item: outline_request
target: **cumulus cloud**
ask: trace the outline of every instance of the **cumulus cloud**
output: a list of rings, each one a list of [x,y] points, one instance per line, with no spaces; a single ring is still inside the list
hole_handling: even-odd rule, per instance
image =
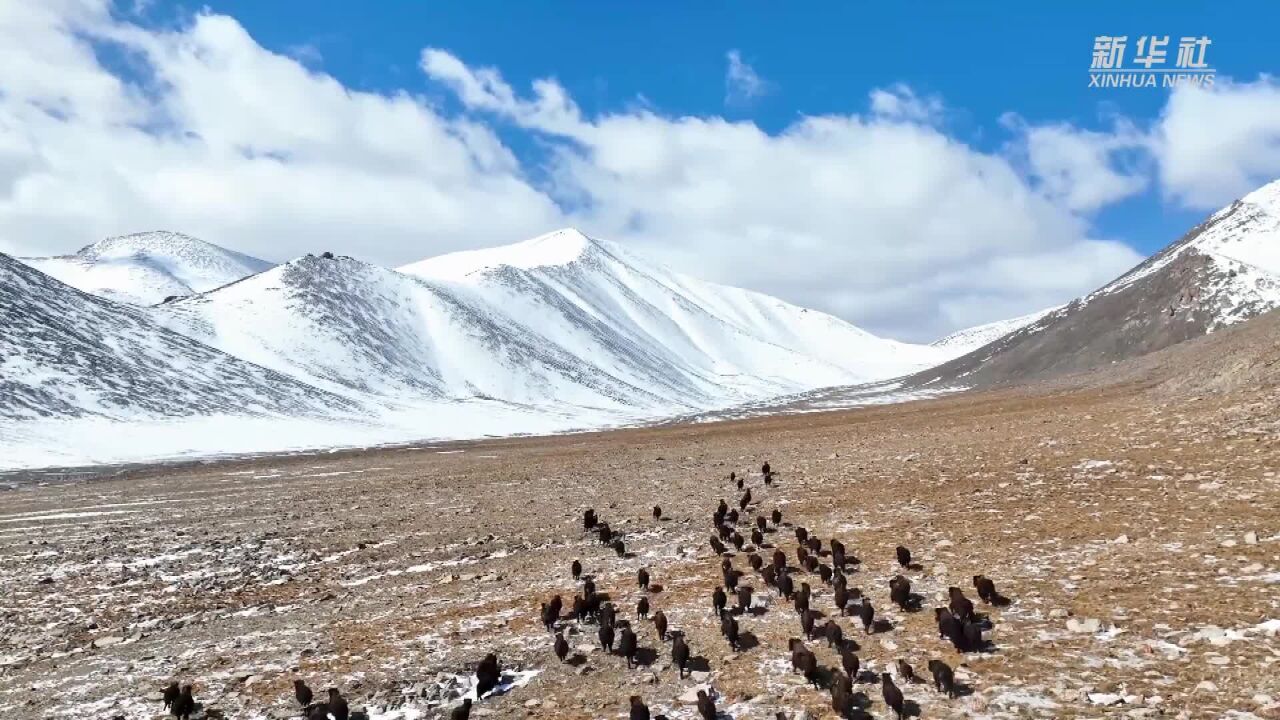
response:
[[[765,132],[752,123],[693,117],[671,118],[644,111],[584,119],[561,90],[539,84],[527,101],[490,69],[469,71],[463,63],[423,63],[431,76],[461,89],[458,97],[473,109],[493,112],[526,128],[569,139],[554,152],[552,179],[559,191],[580,201],[570,214],[572,221],[638,247],[682,269],[725,282],[766,291],[849,318],[873,330],[916,339],[930,338],[971,318],[992,320],[974,309],[980,302],[1024,312],[1055,304],[1108,281],[1141,258],[1121,243],[1089,238],[1087,223],[1068,208],[1036,191],[1005,156],[978,152],[919,119],[940,114],[942,107],[898,90],[895,109],[883,102],[866,115],[810,117],[799,120],[777,135]],[[1070,272],[1022,272],[1039,261],[1072,261]],[[555,112],[545,112],[547,97],[556,98]],[[431,66],[447,68],[442,76],[433,75]]]
[[[199,13],[189,25],[173,31],[146,30],[114,18],[105,3],[67,2],[0,6],[0,203],[0,250],[29,254],[67,251],[110,234],[157,228],[181,230],[235,249],[276,260],[324,249],[342,249],[378,262],[393,263],[446,250],[498,243],[539,232],[564,221],[554,202],[527,182],[516,159],[489,128],[464,118],[444,118],[420,98],[404,93],[381,95],[355,91],[287,56],[263,50],[232,17]],[[99,58],[108,52],[122,60],[109,67]]]
[[[1113,130],[1105,132],[1085,130],[1063,123],[1031,126],[1016,115],[1010,114],[1002,118],[1005,125],[1017,131],[1019,140],[1014,145],[1027,165],[1029,173],[1044,194],[1072,210],[1089,212],[1146,190],[1149,183],[1149,169],[1141,154],[1148,142],[1147,138],[1130,124],[1119,120]],[[1127,168],[1121,164],[1125,159],[1129,160]]]
[[[451,250],[510,242],[571,224],[691,274],[761,291],[837,314],[876,332],[913,340],[928,340],[962,326],[1017,315],[1066,300],[1109,280],[1141,258],[1122,243],[1092,236],[1086,212],[1130,190],[1128,176],[1107,140],[1065,128],[1024,128],[1026,153],[984,152],[946,134],[944,102],[897,85],[870,95],[865,112],[800,118],[779,132],[717,117],[670,117],[645,104],[589,117],[554,78],[539,79],[526,91],[511,87],[496,68],[476,68],[442,49],[424,49],[418,62],[428,81],[455,94],[464,111],[446,112],[413,93],[359,92],[289,56],[263,48],[231,17],[204,12],[178,28],[150,29],[113,15],[105,2],[55,0],[22,7],[0,7],[0,251],[33,254],[65,252],[109,234],[157,228],[176,229],[273,261],[328,248],[391,266]],[[494,130],[498,126],[532,135],[549,152],[536,183]]]
[[[744,105],[766,94],[768,88],[767,84],[756,72],[752,66],[743,61],[737,49],[726,52],[727,66],[725,80],[726,92],[725,101],[726,105]]]
[[[1253,82],[1243,83],[1223,81],[1209,88],[1182,86],[1173,92],[1152,132],[1151,146],[1159,162],[1159,174],[1166,195],[1187,207],[1203,210],[1216,208],[1280,176],[1280,83],[1275,78],[1264,76]]]

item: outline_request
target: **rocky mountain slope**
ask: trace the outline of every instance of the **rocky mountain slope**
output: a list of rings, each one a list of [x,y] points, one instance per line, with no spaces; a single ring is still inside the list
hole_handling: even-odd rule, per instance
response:
[[[1217,330],[1280,307],[1280,184],[1278,180],[1221,209],[1174,243],[1113,282],[967,354],[909,378],[907,385],[957,385],[976,387],[1004,385],[1089,369],[1146,354]]]

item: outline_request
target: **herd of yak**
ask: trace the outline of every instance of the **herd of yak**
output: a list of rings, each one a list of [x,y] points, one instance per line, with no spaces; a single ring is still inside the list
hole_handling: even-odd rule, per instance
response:
[[[847,637],[835,617],[818,624],[825,614],[811,607],[814,596],[808,577],[828,586],[836,614],[856,617],[866,635],[889,630],[893,625],[877,618],[873,601],[859,588],[849,586],[846,573],[855,572],[861,563],[837,538],[824,543],[799,525],[792,526],[796,542],[794,566],[781,548],[775,548],[767,561],[759,552],[767,547],[765,533],[777,533],[784,525],[780,510],[747,519],[754,505],[751,490],[747,487],[733,510],[722,498],[713,513],[710,546],[720,561],[722,581],[711,594],[711,609],[720,622],[720,632],[734,652],[743,650],[743,633],[737,620],[753,611],[753,587],[740,582],[744,573],[733,566],[734,551],[746,554],[747,565],[768,588],[793,605],[805,640],[824,642],[840,655],[841,671],[825,669],[800,637],[788,640],[792,668],[816,688],[829,688],[832,708],[841,718],[866,717],[870,702],[865,694],[853,690],[862,677],[879,682],[884,703],[901,720],[912,706],[889,672],[860,674],[859,644]],[[560,594],[541,604],[540,621],[554,637],[553,652],[562,663],[568,660],[571,648],[564,634],[564,623],[596,624],[599,646],[607,653],[622,656],[630,670],[642,648],[635,628],[597,588],[591,574],[584,575],[581,561],[574,559],[569,570],[579,590],[566,619]],[[983,652],[988,646],[984,633],[993,627],[988,616],[976,613],[974,603],[957,587],[949,587],[947,606],[934,608],[938,634],[962,653]],[[650,621],[660,643],[670,643],[670,657],[682,680],[694,657],[684,633],[668,627],[668,619],[661,609],[651,612],[649,570],[640,568],[635,579],[643,594],[635,606],[636,621]],[[311,689],[301,680],[295,680],[295,696],[307,720],[350,720],[349,706],[337,688],[329,688],[327,701],[315,702]],[[625,558],[625,541],[591,508],[583,514],[583,529]],[[187,720],[195,708],[191,686],[173,683],[163,691],[165,708],[179,720]],[[889,601],[905,612],[919,611],[924,598],[912,592],[911,580],[903,573],[889,580]],[[496,655],[490,653],[475,667],[475,698],[483,698],[500,685],[501,671]],[[936,690],[952,699],[961,693],[952,668],[938,658],[927,663]],[[989,578],[979,574],[972,579],[979,599],[990,606],[1010,604]],[[702,720],[717,719],[715,699],[703,690],[697,690],[697,708]],[[650,711],[640,696],[631,696],[629,720],[651,720]],[[905,572],[922,569],[905,546],[896,547],[896,560]],[[900,658],[896,663],[898,679],[905,684],[920,682],[911,666]],[[474,701],[468,697],[450,711],[450,720],[469,720]],[[765,487],[774,484],[775,477],[767,461],[760,469]],[[729,480],[743,491],[745,480],[731,472]],[[660,507],[652,508],[655,521],[664,518]]]
[[[861,562],[836,538],[825,544],[801,526],[794,526],[796,565],[790,565],[786,551],[775,547],[768,561],[759,552],[766,547],[765,533],[776,533],[784,526],[780,510],[748,519],[753,506],[752,489],[746,488],[734,510],[722,499],[710,518],[715,532],[708,541],[719,561],[723,581],[711,593],[711,609],[720,624],[720,632],[734,652],[743,649],[739,619],[752,611],[753,587],[740,582],[744,573],[733,566],[734,551],[746,554],[747,566],[770,588],[794,607],[805,640],[823,640],[841,656],[841,673],[820,668],[816,656],[799,637],[788,641],[792,668],[816,688],[829,687],[832,707],[841,717],[865,716],[870,703],[864,694],[852,690],[861,670],[857,642],[845,638],[842,626],[833,617],[820,624],[823,613],[811,607],[814,596],[810,582],[802,578],[815,577],[828,587],[837,615],[856,617],[867,635],[893,627],[877,619],[873,601],[858,588],[849,586],[846,573],[855,571]],[[640,648],[635,629],[596,588],[592,576],[583,576],[581,562],[574,560],[570,570],[581,591],[574,597],[569,619],[580,624],[595,622],[601,649],[622,656],[630,669]],[[980,652],[988,648],[984,633],[992,628],[989,617],[976,613],[974,603],[957,587],[948,588],[948,605],[934,609],[939,636],[951,642],[959,653]],[[636,575],[639,589],[645,592],[636,603],[635,620],[650,620],[660,643],[670,643],[671,659],[682,679],[693,657],[684,633],[670,628],[662,609],[653,610],[649,594],[650,572],[642,567]],[[554,653],[564,663],[571,649],[561,628],[563,601],[558,594],[540,607],[541,622],[554,636]],[[905,612],[919,611],[924,598],[912,592],[911,580],[903,573],[889,580],[889,600]],[[625,553],[624,541],[590,508],[583,513],[583,530],[596,534],[600,543],[611,546],[621,558]],[[927,663],[936,690],[953,699],[961,692],[952,668],[938,658]],[[878,676],[884,701],[900,720],[907,714],[908,703],[889,672]],[[980,574],[972,578],[978,597],[989,606],[1005,606],[1011,601],[997,591],[993,581]],[[713,696],[699,689],[696,706],[703,720],[713,720],[718,716]],[[630,697],[630,720],[650,720],[650,711],[640,696]],[[912,561],[910,549],[898,545],[895,558],[904,571],[923,569]],[[904,659],[895,663],[899,680],[907,684],[919,681],[912,668]],[[768,462],[760,469],[766,487],[775,481]],[[467,720],[470,707],[457,707],[451,720]],[[743,491],[744,480],[731,472],[730,481]],[[662,518],[661,507],[652,508],[655,521]]]

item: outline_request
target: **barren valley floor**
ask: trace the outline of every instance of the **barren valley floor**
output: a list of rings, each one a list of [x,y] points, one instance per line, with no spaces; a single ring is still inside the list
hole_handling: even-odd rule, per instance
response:
[[[156,718],[164,716],[157,691],[173,677],[194,682],[196,699],[230,718],[294,717],[291,681],[300,676],[319,691],[334,684],[372,717],[437,717],[471,664],[493,651],[517,686],[477,704],[473,717],[570,719],[626,717],[628,695],[642,695],[656,715],[696,718],[689,690],[709,683],[733,718],[831,717],[829,696],[790,672],[787,639],[801,635],[797,615],[735,557],[761,608],[740,620],[749,647],[733,653],[721,636],[708,599],[721,574],[707,540],[716,501],[739,499],[726,476],[747,473],[755,514],[781,509],[786,526],[766,537],[794,559],[793,525],[803,525],[825,541],[839,537],[863,563],[848,581],[865,592],[893,629],[868,637],[854,617],[840,620],[867,669],[879,673],[903,657],[925,678],[928,659],[945,659],[972,693],[950,701],[925,684],[899,684],[924,718],[1085,717],[1280,717],[1280,450],[1276,394],[1164,395],[1136,384],[1121,387],[973,394],[889,407],[582,435],[257,459],[193,467],[140,469],[116,479],[18,489],[0,496],[0,718]],[[570,561],[577,557],[639,631],[642,665],[634,670],[595,647],[596,627],[566,631],[581,664],[560,664],[538,619],[538,604],[557,592],[571,605]],[[991,610],[993,652],[960,656],[936,634],[932,612],[953,584],[977,601],[969,578],[990,575],[1014,605]],[[640,567],[653,575],[652,605],[688,636],[699,672],[680,681],[650,623],[633,619]],[[888,602],[897,544],[910,546],[923,568],[906,573],[926,602],[921,613],[903,613]],[[590,506],[626,538],[625,559],[583,535],[580,513]],[[890,717],[876,684],[860,683],[873,717]],[[814,589],[814,608],[832,614],[831,589],[803,573]],[[823,665],[839,668],[838,657],[820,640],[808,643]],[[779,474],[775,486],[764,488],[757,468],[767,459]]]

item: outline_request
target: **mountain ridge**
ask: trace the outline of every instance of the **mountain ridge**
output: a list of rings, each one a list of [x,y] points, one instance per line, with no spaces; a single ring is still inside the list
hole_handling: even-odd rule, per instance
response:
[[[228,352],[335,392],[372,393],[386,399],[419,392],[432,399],[494,398],[517,403],[565,402],[635,411],[685,411],[724,405],[805,388],[889,376],[936,361],[941,352],[877,338],[838,319],[748,291],[705,283],[638,260],[619,248],[572,230],[560,230],[513,246],[441,256],[391,270],[343,256],[305,256],[227,286],[154,308],[152,313],[168,327]],[[864,352],[863,360],[841,356],[850,347]],[[381,388],[373,379],[390,380]]]
[[[1169,245],[1099,289],[1078,298],[962,356],[905,379],[906,386],[948,385],[968,387],[1000,386],[1081,371],[1155,351],[1249,319],[1280,306],[1280,183],[1277,179],[1218,210]]]
[[[17,259],[79,290],[118,301],[138,305],[153,305],[173,296],[181,296],[208,291],[270,268],[271,263],[180,233],[169,231],[148,231],[105,238],[90,244],[69,255],[42,257],[22,257]]]
[[[358,409],[356,404],[218,351],[155,324],[146,309],[117,303],[72,288],[7,255],[0,255],[0,333],[0,419],[97,416],[119,420],[201,413],[234,412],[252,415],[274,413],[310,415]]]

